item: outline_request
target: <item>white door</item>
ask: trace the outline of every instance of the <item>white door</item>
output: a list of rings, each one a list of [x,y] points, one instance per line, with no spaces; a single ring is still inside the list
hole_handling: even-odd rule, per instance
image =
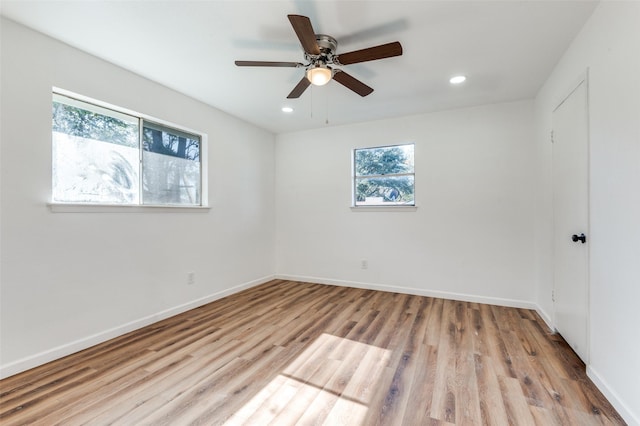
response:
[[[554,295],[555,323],[558,331],[586,364],[588,360],[588,247],[589,243],[588,222],[588,128],[587,83],[586,77],[557,107],[553,113],[553,131],[552,135],[553,157],[554,260]]]

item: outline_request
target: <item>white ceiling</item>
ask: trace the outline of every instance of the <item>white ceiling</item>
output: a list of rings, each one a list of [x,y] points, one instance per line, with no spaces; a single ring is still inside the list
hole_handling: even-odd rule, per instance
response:
[[[278,133],[513,100],[532,98],[598,3],[590,0],[410,1],[301,1],[206,1],[5,1],[1,2],[2,14],[7,17],[271,131]],[[310,87],[299,99],[289,100],[285,98],[302,77],[304,70],[292,68],[237,68],[233,60],[252,60],[304,62],[302,50],[286,14],[300,14],[310,17],[316,33],[328,34],[338,39],[338,54],[393,41],[400,41],[404,50],[403,56],[347,66],[346,71],[376,90],[363,99],[336,82],[320,87]],[[457,73],[468,75],[468,80],[460,86],[450,86],[448,78]],[[294,108],[294,113],[284,114],[280,108],[286,105]]]

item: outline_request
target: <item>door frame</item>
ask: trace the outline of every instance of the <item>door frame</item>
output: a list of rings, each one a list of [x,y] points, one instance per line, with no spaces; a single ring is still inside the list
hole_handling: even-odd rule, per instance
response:
[[[586,205],[587,211],[587,228],[585,232],[587,236],[589,244],[587,244],[585,279],[586,301],[586,336],[585,365],[589,365],[591,349],[591,296],[591,281],[590,277],[591,269],[591,246],[592,242],[591,231],[591,149],[590,101],[589,78],[589,68],[585,68],[587,69],[579,75],[564,93],[553,105],[554,105],[551,115],[551,129],[552,157],[551,156],[552,184],[551,191],[553,220],[552,223],[553,253],[552,264],[554,273],[552,291],[553,313],[553,321],[554,333],[558,333],[555,297],[556,291],[555,268],[556,270],[555,240],[556,236],[555,221],[555,216],[556,208],[553,202],[553,193],[555,190],[555,184],[553,168],[554,164],[553,134],[554,128],[553,114],[583,83],[585,91],[586,137],[587,165],[586,163],[587,174],[587,201]]]

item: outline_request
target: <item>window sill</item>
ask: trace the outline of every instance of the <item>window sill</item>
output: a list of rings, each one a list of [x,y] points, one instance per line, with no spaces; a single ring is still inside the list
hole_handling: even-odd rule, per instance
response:
[[[97,204],[78,204],[56,203],[48,203],[50,210],[55,213],[167,213],[174,213],[178,212],[183,213],[206,213],[210,210],[210,206],[186,206],[144,205],[119,205]]]
[[[397,206],[350,206],[351,211],[356,212],[413,212],[417,211],[417,206],[395,205]]]

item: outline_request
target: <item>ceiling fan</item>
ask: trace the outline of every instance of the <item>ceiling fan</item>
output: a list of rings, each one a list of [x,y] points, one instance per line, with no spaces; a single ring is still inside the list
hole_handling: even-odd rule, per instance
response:
[[[289,20],[303,48],[306,64],[298,62],[242,61],[235,61],[236,66],[275,67],[286,67],[305,68],[305,75],[286,98],[299,98],[310,84],[323,85],[327,83],[332,79],[363,97],[373,92],[372,88],[335,66],[341,66],[392,57],[402,55],[402,46],[398,41],[341,54],[336,54],[338,42],[335,38],[324,34],[315,34],[310,20],[307,16],[295,15],[288,15]]]

